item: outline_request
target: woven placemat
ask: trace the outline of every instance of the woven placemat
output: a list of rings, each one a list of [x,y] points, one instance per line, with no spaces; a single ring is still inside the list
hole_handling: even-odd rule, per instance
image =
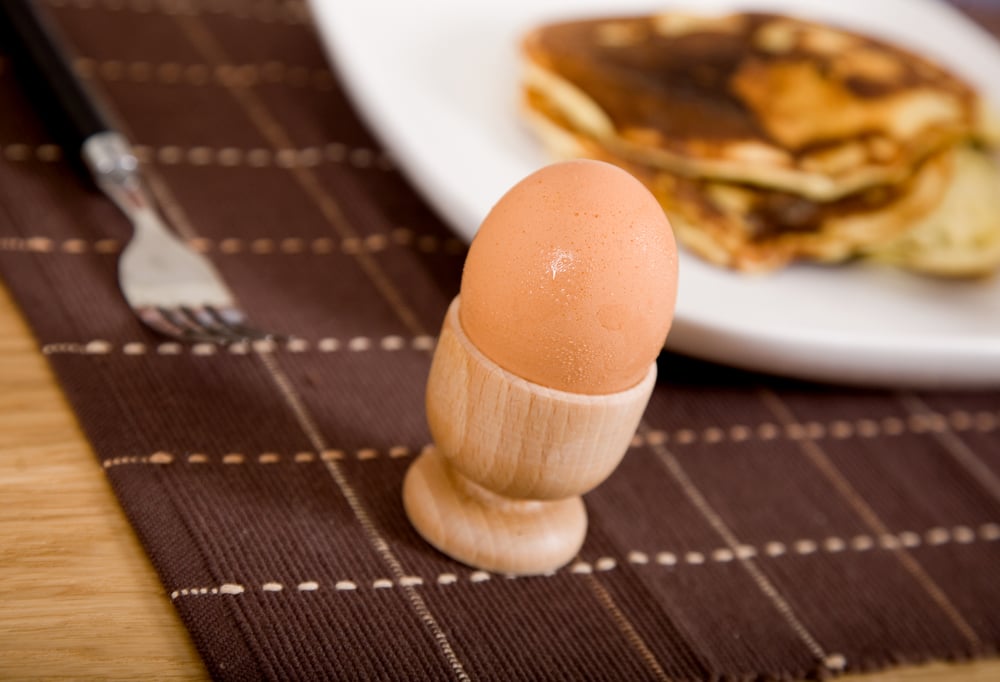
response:
[[[428,440],[422,391],[445,307],[458,290],[465,247],[426,206],[361,122],[329,69],[301,2],[54,0],[46,4],[78,55],[77,69],[107,100],[126,128],[172,222],[195,246],[209,254],[260,326],[292,332],[300,338],[278,347],[224,349],[167,342],[144,329],[124,305],[116,284],[116,260],[130,227],[63,159],[25,98],[7,60],[0,61],[0,272],[34,330],[117,494],[212,675],[222,679],[467,679],[720,679],[797,678],[925,661],[995,655],[1000,639],[1000,393],[864,391],[780,381],[666,354],[643,426],[616,474],[587,498],[592,526],[578,560],[551,576],[513,579],[467,569],[427,547],[407,523],[400,500],[401,477]],[[996,5],[968,2],[992,28],[1000,23]]]

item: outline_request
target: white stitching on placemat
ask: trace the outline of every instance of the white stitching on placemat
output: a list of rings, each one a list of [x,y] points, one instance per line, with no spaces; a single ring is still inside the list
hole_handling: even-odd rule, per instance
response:
[[[440,253],[465,256],[466,246],[459,238],[440,239],[432,235],[426,235],[415,238],[413,231],[408,228],[398,228],[387,234],[379,233],[368,235],[363,238],[349,237],[337,241],[327,237],[308,239],[297,237],[271,238],[265,237],[250,239],[234,237],[214,239],[199,237],[185,241],[190,247],[202,253],[217,253],[225,255],[248,253],[255,255],[297,255],[301,254],[324,255],[339,253],[350,255],[381,252],[391,246],[412,247],[425,254]],[[36,236],[32,237],[0,237],[0,252],[59,253],[77,255],[92,253],[117,255],[124,245],[119,239],[105,238],[93,240],[74,238],[58,241],[49,237]]]
[[[104,459],[101,463],[104,469],[129,464],[142,464],[163,465],[173,463],[174,457],[172,454],[164,452],[157,452],[147,456],[129,456]]]
[[[739,424],[728,427],[707,427],[699,430],[684,428],[669,432],[661,429],[651,430],[644,435],[636,434],[631,443],[631,447],[654,446],[670,443],[677,445],[691,445],[697,443],[714,444],[726,442],[739,443],[756,438],[763,441],[774,440],[782,437],[792,441],[829,439],[842,440],[857,438],[870,439],[881,437],[896,437],[906,434],[924,434],[932,426],[946,421],[957,430],[976,431],[986,433],[1000,428],[1000,412],[980,411],[954,411],[948,414],[930,413],[920,420],[904,420],[897,417],[886,417],[879,420],[860,418],[852,421],[840,419],[825,423],[815,421],[795,422],[782,426],[769,422],[761,423],[755,427]]]
[[[62,153],[59,147],[50,143],[35,144],[17,143],[6,143],[0,147],[0,153],[6,160],[18,162],[29,161],[39,161],[49,163],[60,161],[62,157]]]
[[[140,162],[167,165],[187,164],[197,166],[241,167],[260,168],[276,167],[285,169],[310,168],[325,162],[337,164],[347,164],[360,169],[375,169],[385,171],[394,171],[395,167],[390,157],[384,152],[361,147],[348,147],[340,142],[296,148],[269,149],[264,147],[250,148],[194,146],[184,147],[173,145],[154,147],[138,144],[133,147],[133,151]]]
[[[406,446],[396,445],[383,450],[371,447],[359,448],[349,452],[339,449],[324,450],[318,457],[313,452],[299,452],[291,454],[283,454],[276,452],[266,452],[255,455],[233,452],[215,456],[211,456],[204,453],[193,453],[186,455],[176,455],[162,451],[146,456],[139,455],[114,457],[101,460],[101,466],[105,469],[130,465],[163,465],[175,463],[199,464],[220,464],[230,466],[249,464],[270,465],[286,462],[296,464],[306,464],[318,461],[343,461],[349,459],[360,461],[368,461],[378,459],[398,459],[408,457],[415,452]]]
[[[117,346],[106,340],[98,339],[82,342],[62,342],[42,345],[41,352],[45,355],[107,355],[115,352],[134,357],[150,354],[169,356],[186,354],[201,357],[210,357],[218,354],[247,355],[251,350],[260,354],[283,350],[294,353],[302,353],[313,349],[322,353],[346,352],[363,353],[378,349],[388,352],[396,352],[409,348],[422,352],[432,350],[436,343],[436,338],[428,335],[418,335],[408,339],[398,335],[389,335],[375,339],[365,336],[352,337],[344,340],[326,337],[312,341],[300,338],[291,339],[282,346],[270,340],[257,341],[250,346],[241,342],[222,347],[207,343],[183,344],[171,341],[152,344],[136,341],[125,342]]]
[[[147,164],[209,166],[228,168],[238,167],[251,168],[276,168],[289,169],[314,167],[322,163],[347,164],[360,169],[375,169],[388,172],[394,171],[395,167],[390,156],[384,152],[363,147],[349,147],[341,143],[328,143],[298,148],[283,148],[275,150],[261,147],[253,148],[164,145],[155,147],[139,144],[133,145],[132,150],[139,161]],[[49,143],[34,145],[23,143],[10,143],[0,146],[0,153],[6,160],[15,162],[38,161],[51,163],[61,161],[62,155],[58,148]]]
[[[891,551],[896,545],[917,546],[925,542],[930,548],[951,544],[965,545],[1000,541],[1000,523],[988,522],[977,526],[963,525],[930,528],[923,532],[905,531],[887,534],[877,538],[870,535],[855,536],[850,542],[845,538],[801,539],[787,542],[771,541],[758,546],[741,545],[738,553],[746,556],[759,556],[774,560],[781,558],[827,554],[834,555],[849,551],[861,554],[876,549]],[[609,572],[619,570],[623,564],[649,568],[640,570],[680,570],[686,567],[696,567],[730,563],[735,557],[730,548],[722,547],[707,551],[668,552],[662,551],[651,553],[657,559],[651,563],[649,551],[632,550],[622,559],[603,555],[592,561],[577,561],[560,570],[535,578],[549,578],[561,575],[590,576],[594,571]],[[334,583],[333,589],[340,592],[352,592],[367,584],[370,589],[390,589],[395,587],[450,586],[461,584],[477,585],[489,582],[496,575],[476,569],[463,575],[453,572],[443,572],[433,578],[411,575],[402,576],[396,582],[386,577],[365,581],[341,579]],[[227,583],[219,586],[177,589],[171,592],[171,599],[187,596],[228,595],[242,594],[254,588],[236,583]],[[299,592],[314,592],[323,589],[321,582],[310,580],[297,583],[295,590]],[[285,583],[269,580],[255,589],[265,592],[284,592]]]

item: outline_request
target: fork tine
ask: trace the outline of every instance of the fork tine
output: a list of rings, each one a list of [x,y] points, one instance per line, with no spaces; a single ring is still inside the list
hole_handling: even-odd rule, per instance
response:
[[[225,324],[220,323],[208,310],[209,306],[192,307],[188,306],[179,306],[179,310],[190,320],[208,333],[224,339],[224,343],[236,343],[248,340],[245,335]]]
[[[153,306],[141,306],[134,309],[142,322],[155,331],[165,336],[181,339],[185,339],[185,331],[173,323],[161,313],[159,309]]]
[[[260,340],[280,342],[289,338],[284,335],[265,332],[242,323],[245,315],[237,309],[229,307],[219,308],[215,306],[206,305],[196,308],[185,306],[172,307],[164,306],[141,306],[134,308],[138,316],[148,327],[163,335],[185,341],[196,341],[224,345]]]
[[[207,330],[199,324],[197,320],[188,316],[178,308],[160,306],[156,309],[168,322],[181,330],[182,338],[189,340],[219,344],[224,345],[233,339],[226,337],[222,337]]]
[[[218,322],[233,332],[241,336],[243,340],[259,340],[284,341],[287,337],[283,335],[263,331],[247,325],[244,322],[245,317],[240,310],[228,306],[220,308],[212,305],[207,305],[203,308]]]

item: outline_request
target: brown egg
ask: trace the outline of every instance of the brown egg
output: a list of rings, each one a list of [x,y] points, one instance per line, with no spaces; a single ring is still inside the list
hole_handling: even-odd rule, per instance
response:
[[[603,394],[629,389],[643,378],[662,347],[672,321],[677,285],[677,252],[671,228],[660,205],[639,181],[618,167],[603,162],[580,160],[549,165],[524,179],[503,196],[486,217],[470,247],[461,285],[460,323],[471,341],[484,355],[508,371],[537,384],[574,393]]]

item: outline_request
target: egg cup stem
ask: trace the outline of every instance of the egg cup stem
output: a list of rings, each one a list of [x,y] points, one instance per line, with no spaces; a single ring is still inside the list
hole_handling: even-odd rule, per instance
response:
[[[428,423],[436,446],[424,452],[411,466],[404,483],[403,498],[406,511],[417,531],[433,546],[463,563],[498,573],[524,575],[551,572],[571,561],[580,550],[587,529],[586,512],[580,496],[602,482],[614,470],[627,450],[655,384],[656,369],[653,363],[642,381],[624,391],[598,395],[570,393],[535,384],[510,373],[483,355],[466,336],[459,321],[460,300],[455,298],[446,316],[431,369],[426,396]]]

